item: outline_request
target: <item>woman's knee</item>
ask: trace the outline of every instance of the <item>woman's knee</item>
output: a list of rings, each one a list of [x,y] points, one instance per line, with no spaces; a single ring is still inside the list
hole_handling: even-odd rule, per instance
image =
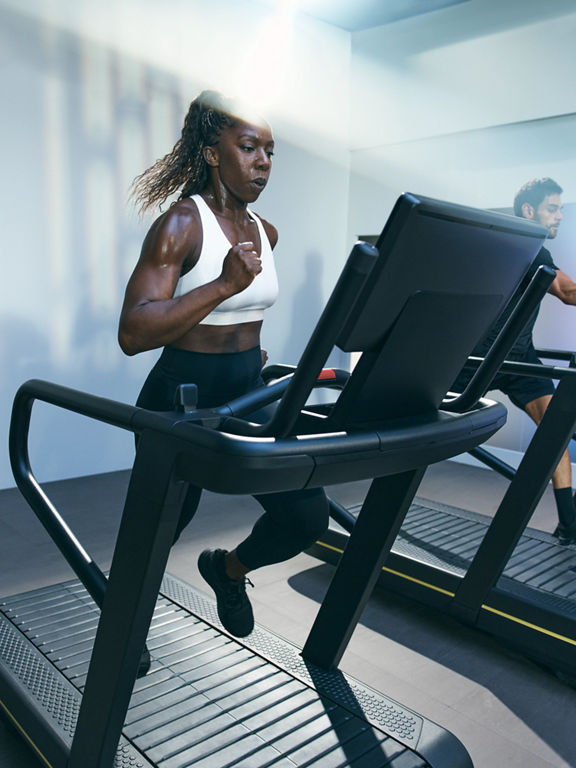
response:
[[[311,545],[324,534],[328,526],[329,520],[329,507],[327,498],[323,490],[319,489],[319,493],[314,495],[307,505],[307,510],[301,515],[300,519],[302,523],[303,535],[306,540],[306,547]]]
[[[302,549],[306,548],[315,542],[325,531],[328,526],[329,516],[329,509],[328,500],[323,489],[308,489],[300,491],[296,491],[259,498],[260,502],[277,525],[286,529],[302,543]]]

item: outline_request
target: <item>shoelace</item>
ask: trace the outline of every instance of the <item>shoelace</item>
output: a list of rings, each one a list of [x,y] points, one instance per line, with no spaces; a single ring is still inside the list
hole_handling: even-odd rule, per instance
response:
[[[246,595],[246,587],[247,585],[254,588],[254,585],[248,577],[245,577],[239,580],[231,580],[227,587],[227,594],[225,600],[227,606],[232,607],[241,602]]]

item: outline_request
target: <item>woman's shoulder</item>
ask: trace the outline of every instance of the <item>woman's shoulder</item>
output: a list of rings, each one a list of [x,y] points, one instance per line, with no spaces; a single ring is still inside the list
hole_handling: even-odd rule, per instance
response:
[[[163,262],[167,259],[177,262],[189,261],[192,255],[196,253],[202,242],[202,226],[197,207],[191,199],[187,198],[175,202],[164,212],[159,215],[152,224],[145,238],[141,255],[160,260]]]
[[[194,201],[189,198],[185,198],[175,202],[165,211],[158,216],[150,227],[149,234],[156,236],[168,236],[192,234],[199,228],[201,233],[201,221],[198,209]]]
[[[186,197],[178,200],[171,204],[169,208],[159,218],[165,217],[166,223],[177,223],[179,222],[184,224],[188,222],[195,223],[201,221],[198,207],[194,200],[190,197]]]

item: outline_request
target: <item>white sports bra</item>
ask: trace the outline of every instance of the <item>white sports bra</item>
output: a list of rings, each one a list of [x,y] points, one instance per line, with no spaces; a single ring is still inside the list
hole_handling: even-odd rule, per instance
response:
[[[248,209],[248,215],[257,225],[260,239],[262,270],[247,288],[225,300],[201,321],[201,325],[229,325],[262,320],[265,309],[274,303],[278,294],[278,283],[271,246],[261,221],[257,215]],[[202,197],[198,194],[190,196],[197,206],[202,224],[203,238],[201,253],[196,265],[186,274],[179,279],[174,296],[180,296],[217,278],[221,273],[223,261],[231,246],[216,217]]]

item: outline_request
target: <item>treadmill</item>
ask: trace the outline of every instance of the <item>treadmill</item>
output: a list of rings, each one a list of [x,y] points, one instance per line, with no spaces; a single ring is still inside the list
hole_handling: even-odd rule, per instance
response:
[[[15,396],[10,432],[10,456],[16,484],[79,579],[0,599],[0,710],[21,733],[44,765],[60,768],[236,767],[317,768],[472,768],[466,748],[447,730],[337,669],[339,663],[427,465],[479,446],[506,421],[504,405],[477,397],[473,389],[443,403],[444,394],[479,338],[486,332],[529,267],[547,233],[529,222],[407,194],[399,198],[377,247],[356,243],[297,367],[255,391],[215,409],[197,410],[193,386],[184,387],[174,412],[154,412],[39,380],[25,382]],[[164,572],[188,482],[222,494],[253,494],[322,486],[368,478],[372,484],[334,578],[302,651],[259,625],[247,639],[230,638],[219,624],[214,600]],[[110,572],[104,574],[67,525],[34,476],[28,456],[28,437],[33,406],[37,400],[138,434],[139,439]],[[406,348],[415,344],[432,352],[434,375],[402,374]],[[363,353],[351,377],[323,368],[334,346]],[[335,387],[338,399],[331,406],[309,404],[315,387]],[[251,422],[250,413],[276,402],[268,423]],[[542,294],[554,275],[543,267],[534,283]],[[470,280],[479,261],[486,266],[480,279]]]
[[[416,496],[410,508],[379,574],[378,583],[385,588],[438,609],[484,631],[551,671],[568,684],[576,687],[576,545],[562,546],[553,535],[527,526],[546,488],[561,456],[574,435],[576,424],[576,354],[565,350],[537,349],[540,358],[568,363],[566,367],[506,361],[500,366],[499,372],[553,379],[559,383],[544,419],[536,430],[519,466],[516,470],[481,446],[474,447],[468,453],[511,482],[493,518],[474,512]],[[345,508],[331,499],[331,522],[328,531],[308,552],[326,562],[337,564],[355,524],[360,505]],[[484,360],[470,356],[466,366],[478,369]]]
[[[479,446],[467,452],[473,457],[508,480],[512,480],[516,474],[515,468],[496,456],[485,448]],[[538,358],[556,362],[563,361],[571,369],[576,369],[576,352],[572,351],[546,348],[536,348],[535,351]],[[533,373],[526,374],[557,379],[556,370],[552,365],[540,365],[536,368],[531,369]],[[479,364],[480,359],[471,357],[468,362],[474,366]],[[501,370],[505,373],[507,363],[504,363]],[[513,367],[509,371],[518,373],[518,369]],[[572,438],[576,438],[576,433]]]

